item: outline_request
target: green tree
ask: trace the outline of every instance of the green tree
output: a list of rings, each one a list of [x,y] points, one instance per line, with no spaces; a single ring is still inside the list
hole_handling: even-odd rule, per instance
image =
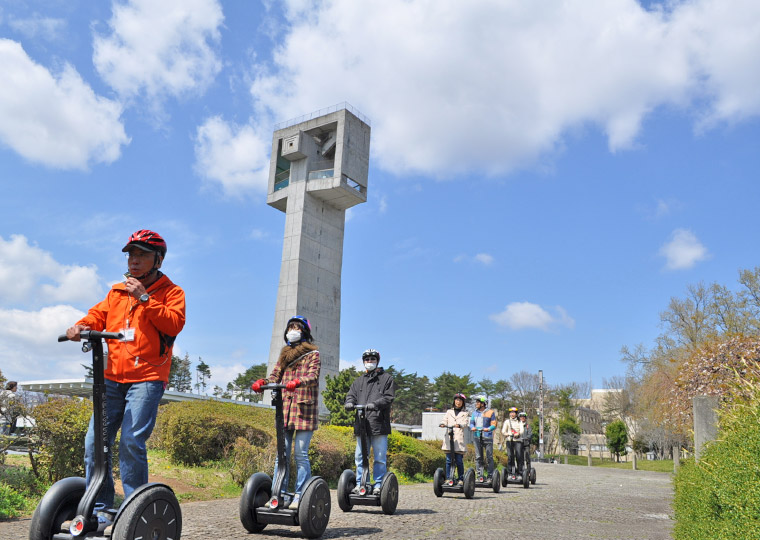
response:
[[[606,430],[606,441],[608,449],[615,454],[617,463],[619,461],[620,455],[627,455],[626,447],[628,438],[628,436],[626,424],[620,420],[616,420],[607,425]]]
[[[186,353],[183,359],[173,354],[169,377],[168,387],[180,392],[192,392],[192,376],[190,368],[191,362],[188,354]]]
[[[463,393],[469,398],[476,393],[477,383],[471,380],[471,376],[469,373],[463,376],[456,375],[447,371],[445,371],[433,380],[433,388],[434,406],[439,410],[446,410],[451,407],[453,400],[453,396],[457,393]]]
[[[391,365],[385,371],[393,376],[396,387],[394,400],[391,409],[391,421],[395,423],[418,425],[422,423],[422,412],[432,404],[432,386],[426,376],[419,377],[417,373],[405,374],[403,369],[398,371]]]
[[[95,378],[94,377],[93,369],[91,364],[80,364],[85,370],[85,377],[91,379]]]
[[[263,394],[251,391],[251,385],[257,380],[266,378],[267,374],[267,363],[260,363],[249,367],[244,373],[238,374],[231,384],[228,384],[228,390],[232,392],[236,395],[242,395],[246,397],[251,401],[256,402],[260,402],[263,398]]]
[[[572,417],[560,419],[558,428],[560,439],[564,448],[571,454],[577,454],[578,442],[581,434],[581,430],[576,420]]]
[[[199,356],[199,362],[196,368],[196,384],[195,386],[199,394],[205,391],[208,384],[206,380],[211,378],[211,374],[210,367]]]
[[[353,382],[360,373],[352,366],[347,369],[342,370],[335,377],[326,376],[326,386],[322,396],[324,404],[330,412],[329,423],[333,425],[350,426],[354,424],[355,412],[346,411],[344,407],[346,396]]]

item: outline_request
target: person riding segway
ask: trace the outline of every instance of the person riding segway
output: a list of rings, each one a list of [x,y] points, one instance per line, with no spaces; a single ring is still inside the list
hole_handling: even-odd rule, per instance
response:
[[[475,470],[471,468],[464,472],[463,456],[466,450],[464,439],[464,430],[467,423],[467,413],[465,409],[466,398],[464,394],[459,393],[454,396],[453,408],[447,411],[440,426],[446,428],[446,434],[443,440],[442,449],[447,451],[446,458],[446,467],[445,476],[443,469],[439,468],[434,472],[433,487],[436,497],[441,497],[446,492],[463,493],[467,499],[474,497],[475,487]]]
[[[528,488],[530,484],[528,472],[524,469],[522,440],[524,429],[524,425],[517,416],[519,410],[515,407],[509,408],[509,417],[503,422],[502,433],[505,439],[509,457],[507,469],[502,477],[502,486],[506,487],[510,483],[522,484],[524,488]]]
[[[147,483],[134,489],[117,509],[96,501],[111,474],[110,457],[112,443],[106,435],[108,423],[106,415],[105,400],[104,354],[102,340],[120,340],[125,337],[122,333],[81,330],[76,337],[85,341],[82,347],[84,353],[92,350],[93,386],[93,403],[94,447],[89,484],[84,478],[70,477],[58,481],[47,491],[37,506],[32,517],[29,532],[29,540],[67,539],[84,538],[95,540],[130,540],[138,538],[180,539],[182,526],[181,511],[174,492],[169,486],[158,483]],[[58,337],[60,343],[69,339],[66,334]]]
[[[475,396],[475,403],[476,408],[470,417],[469,427],[473,433],[476,458],[476,487],[490,488],[497,494],[500,490],[500,472],[494,468],[493,453],[494,432],[497,427],[497,417],[495,411],[487,408],[487,399],[483,396]],[[487,475],[483,473],[487,470]]]
[[[385,514],[394,514],[398,501],[398,482],[394,473],[387,471],[386,463],[388,436],[391,432],[390,417],[390,408],[395,395],[395,384],[391,375],[379,367],[380,355],[377,350],[369,349],[362,354],[365,373],[354,380],[346,396],[345,405],[346,410],[356,410],[356,421],[354,431],[357,437],[357,443],[355,454],[356,474],[350,469],[344,470],[338,482],[338,504],[343,511],[350,511],[355,504],[375,506],[380,505]],[[370,482],[369,460],[370,448],[374,455],[373,482]]]
[[[318,407],[317,403],[320,366],[319,352],[314,344],[308,319],[296,315],[287,322],[284,337],[286,345],[282,348],[279,359],[268,379],[259,379],[251,385],[255,392],[272,390],[272,403],[275,407],[275,421],[277,441],[277,454],[273,479],[263,472],[254,473],[248,480],[241,495],[239,506],[239,518],[248,532],[259,533],[269,524],[300,526],[305,537],[314,538],[321,536],[328,525],[331,507],[329,488],[326,481],[318,476],[312,477],[308,451],[313,432],[318,426]],[[288,492],[290,454],[293,447],[297,471],[296,483],[294,492]],[[289,393],[283,397],[282,389]]]
[[[531,485],[536,483],[536,470],[532,466],[530,456],[531,441],[533,432],[531,427],[527,419],[527,413],[524,411],[520,411],[518,417],[524,425],[523,442],[523,451],[525,466],[525,468],[528,472]]]

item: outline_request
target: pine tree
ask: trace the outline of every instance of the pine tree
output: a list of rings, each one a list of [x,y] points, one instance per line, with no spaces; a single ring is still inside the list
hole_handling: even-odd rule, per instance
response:
[[[210,368],[199,356],[199,362],[196,368],[196,388],[199,394],[204,393],[208,384],[206,380],[211,378],[211,373]]]
[[[169,378],[168,386],[178,392],[192,392],[192,377],[190,368],[191,362],[189,358],[189,354],[186,353],[184,359],[177,356],[172,356],[172,361]]]
[[[326,387],[322,395],[324,404],[330,412],[330,418],[329,423],[333,425],[350,426],[354,425],[355,413],[351,411],[346,411],[344,407],[346,396],[353,382],[360,373],[352,366],[347,369],[340,371],[338,375],[332,377],[328,375],[326,378]]]

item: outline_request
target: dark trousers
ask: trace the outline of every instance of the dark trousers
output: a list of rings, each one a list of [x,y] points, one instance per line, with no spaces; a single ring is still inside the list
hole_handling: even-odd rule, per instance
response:
[[[508,464],[508,469],[510,472],[514,470],[518,472],[522,471],[524,465],[523,460],[524,458],[522,441],[517,440],[507,442],[507,448],[509,457]],[[515,469],[515,464],[517,465],[517,469]]]

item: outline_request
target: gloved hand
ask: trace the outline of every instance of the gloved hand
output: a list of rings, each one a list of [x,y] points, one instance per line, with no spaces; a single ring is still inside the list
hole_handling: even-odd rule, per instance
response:
[[[374,403],[373,402],[369,402],[366,406],[366,410],[376,410],[376,407]]]
[[[355,409],[355,404],[352,402],[346,402],[344,406],[347,411],[350,411]]]
[[[262,386],[267,383],[265,379],[259,379],[251,385],[251,389],[256,392],[261,392],[261,386]]]
[[[301,381],[300,380],[296,378],[286,383],[286,388],[289,392],[294,390],[301,385]]]
[[[495,425],[492,425],[488,427],[489,431],[495,431],[496,427]]]

